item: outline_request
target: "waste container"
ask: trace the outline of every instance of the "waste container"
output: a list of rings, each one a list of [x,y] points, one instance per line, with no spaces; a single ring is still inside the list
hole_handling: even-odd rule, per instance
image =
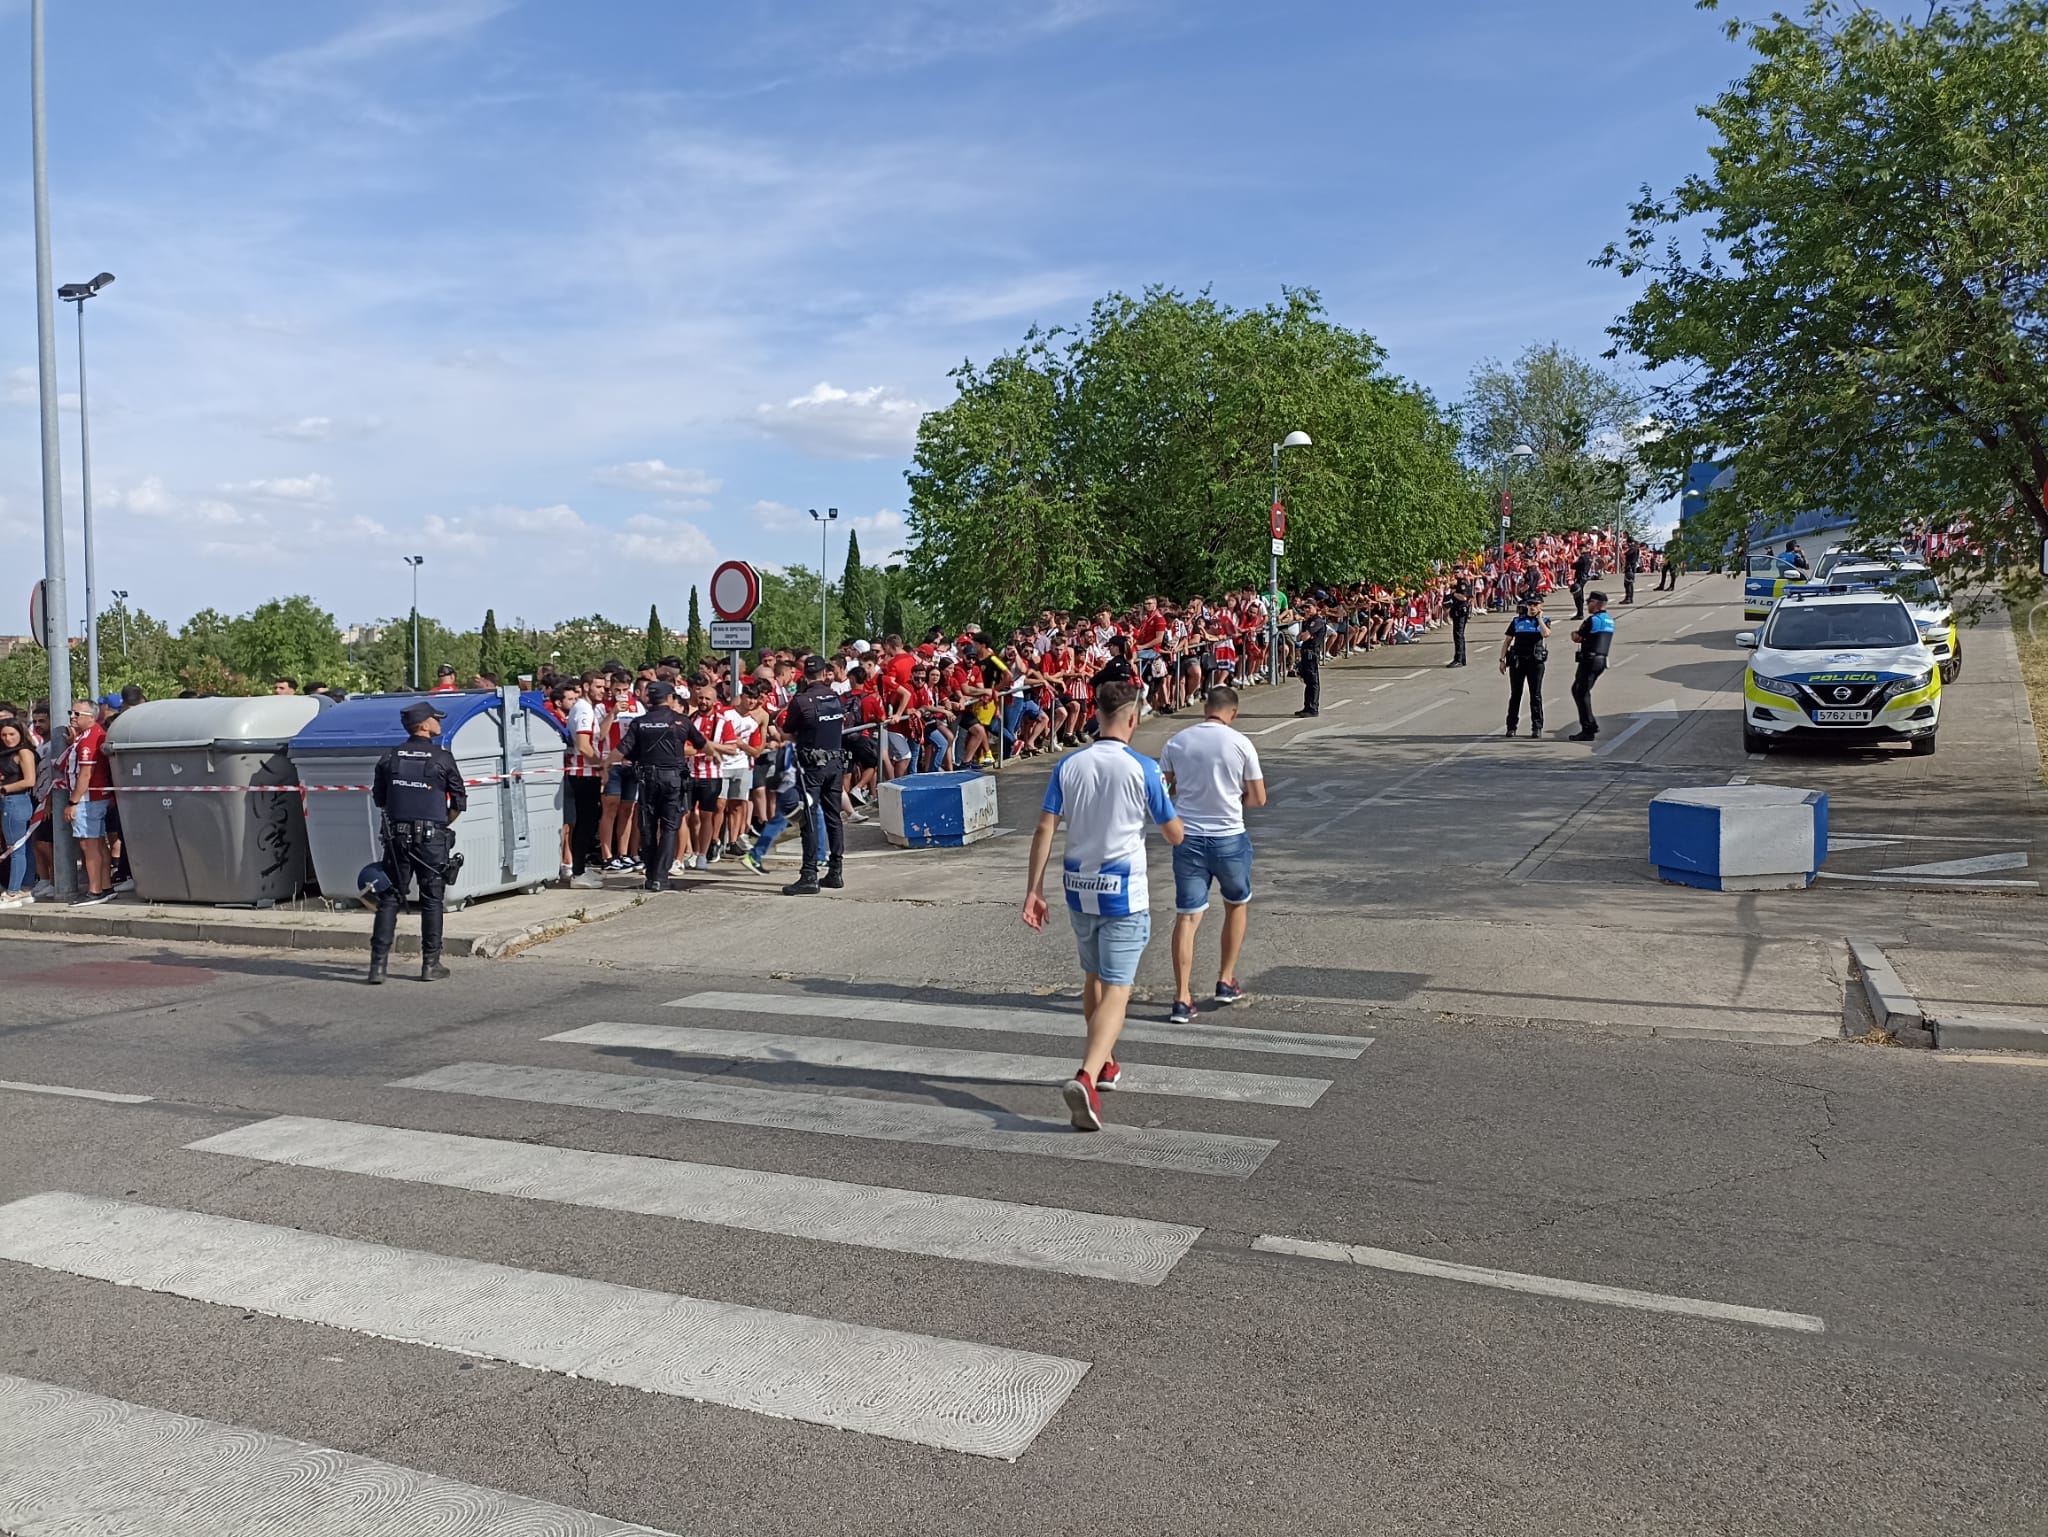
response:
[[[537,890],[555,876],[559,857],[565,737],[554,717],[525,705],[516,689],[435,693],[429,700],[444,713],[442,737],[468,783],[468,808],[455,824],[453,849],[465,862],[446,894],[451,910],[475,898],[515,890]],[[382,858],[380,814],[369,794],[375,767],[385,751],[406,739],[402,709],[426,696],[409,693],[351,697],[308,724],[291,742],[290,759],[306,789],[306,827],[313,868],[323,893],[335,905],[354,904],[362,867]]]
[[[108,732],[108,751],[122,833],[137,894],[142,900],[265,906],[301,895],[310,883],[306,827],[288,748],[290,740],[329,705],[327,700],[307,695],[155,700],[122,711]]]

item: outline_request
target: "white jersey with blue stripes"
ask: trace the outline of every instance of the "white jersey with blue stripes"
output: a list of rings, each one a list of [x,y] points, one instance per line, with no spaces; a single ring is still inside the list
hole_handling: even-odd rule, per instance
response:
[[[1177,816],[1157,763],[1118,741],[1104,740],[1064,757],[1054,768],[1042,809],[1067,821],[1062,877],[1068,904],[1074,911],[1111,916],[1146,912],[1149,907],[1145,844],[1146,824],[1165,824]]]

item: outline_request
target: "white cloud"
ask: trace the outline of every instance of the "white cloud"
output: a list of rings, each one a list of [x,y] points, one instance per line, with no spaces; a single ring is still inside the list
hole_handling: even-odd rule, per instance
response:
[[[903,533],[906,521],[898,511],[883,509],[869,515],[853,515],[849,521],[852,527],[866,533],[877,533],[891,535]]]
[[[374,415],[359,418],[340,420],[324,415],[307,415],[298,417],[278,419],[262,430],[266,437],[285,441],[324,442],[339,439],[364,437],[381,429],[385,424],[382,418]]]
[[[910,453],[925,406],[882,385],[850,391],[822,381],[805,393],[779,406],[765,403],[757,406],[753,420],[762,431],[806,453],[825,458],[866,459]]]
[[[720,489],[721,482],[698,469],[670,466],[658,458],[602,467],[594,472],[593,478],[598,484],[618,489],[665,493],[686,498],[700,498],[714,494]]]
[[[579,514],[565,503],[529,509],[514,506],[498,505],[483,509],[472,515],[477,521],[486,524],[495,532],[524,534],[577,533],[585,530],[587,525]]]
[[[128,487],[117,484],[95,491],[95,511],[116,511],[179,528],[203,531],[237,528],[254,529],[265,527],[267,520],[261,511],[248,509],[220,496],[193,498],[172,491],[159,476],[148,476]]]
[[[810,525],[811,521],[805,511],[771,500],[757,500],[750,509],[750,516],[763,529],[772,532],[792,532]]]
[[[629,520],[624,530],[613,535],[616,552],[630,561],[669,567],[691,565],[707,566],[716,561],[717,553],[710,539],[694,524],[681,520],[661,520],[642,514]]]
[[[100,491],[100,505],[117,508],[144,516],[165,516],[172,512],[174,503],[161,478],[156,476],[149,476],[129,488],[113,487]]]
[[[261,478],[242,483],[222,485],[222,494],[272,502],[306,504],[331,502],[334,497],[334,484],[330,477],[316,473],[298,477]]]

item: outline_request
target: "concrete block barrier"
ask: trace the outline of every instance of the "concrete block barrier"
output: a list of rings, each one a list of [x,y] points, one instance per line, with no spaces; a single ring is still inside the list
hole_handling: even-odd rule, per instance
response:
[[[992,836],[997,824],[997,780],[992,776],[970,772],[907,775],[880,786],[881,824],[887,841],[899,847],[960,847]]]
[[[1769,785],[1731,785],[1664,791],[1649,807],[1649,858],[1660,880],[1719,892],[1797,889],[1811,885],[1827,853],[1828,800],[1825,793]]]

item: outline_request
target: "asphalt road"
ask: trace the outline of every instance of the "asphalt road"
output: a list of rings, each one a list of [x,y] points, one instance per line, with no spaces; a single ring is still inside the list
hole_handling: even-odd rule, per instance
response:
[[[1050,1083],[1075,1049],[1065,950],[1015,925],[1022,843],[1001,838],[943,864],[862,844],[853,891],[799,908],[716,873],[693,890],[512,961],[464,963],[451,984],[363,989],[345,961],[218,949],[10,939],[1,954],[0,1141],[0,1530],[339,1533],[451,1531],[611,1531],[597,1517],[675,1532],[2030,1532],[2047,1507],[2043,1069],[1867,1047],[1649,1038],[1617,1028],[1632,996],[1678,1019],[1766,1014],[1731,963],[1792,988],[1849,923],[1904,924],[1935,902],[1989,933],[2032,912],[2027,893],[1851,883],[1769,902],[1684,902],[1645,880],[1625,831],[1652,783],[1734,773],[1725,595],[1708,580],[1628,616],[1638,658],[1609,677],[1613,716],[1677,701],[1614,753],[1491,738],[1492,674],[1423,672],[1383,653],[1331,676],[1329,715],[1261,737],[1279,794],[1265,822],[1252,1003],[1198,1021],[1222,1032],[1132,1040],[1112,1135],[1065,1131]],[[1796,762],[1856,814],[1916,831],[1945,799],[1991,807],[2024,772],[2005,756],[1994,665],[1954,719],[1991,745],[1930,760]],[[1272,1250],[1261,1238],[1380,1250],[1373,1265]],[[1005,776],[1006,822],[1029,822],[1029,776]],[[1252,730],[1287,718],[1254,694]]]

